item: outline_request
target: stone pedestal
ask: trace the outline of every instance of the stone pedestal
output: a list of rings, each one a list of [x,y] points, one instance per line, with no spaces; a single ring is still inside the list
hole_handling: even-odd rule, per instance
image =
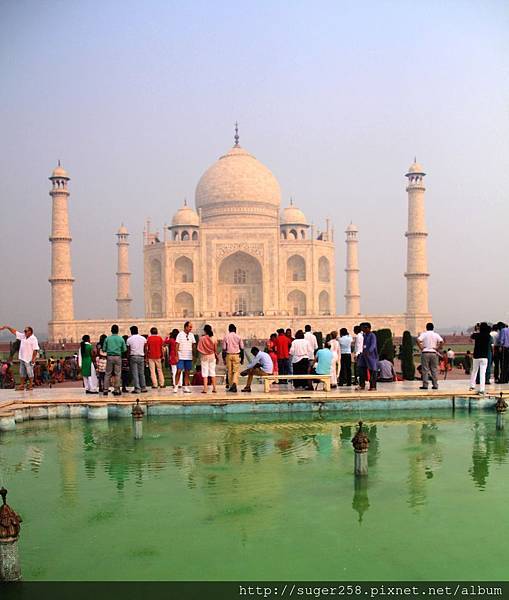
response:
[[[363,430],[363,425],[362,421],[359,421],[359,427],[355,435],[352,439],[352,443],[355,452],[354,463],[354,472],[356,476],[364,476],[368,474],[368,462],[367,460],[369,444],[369,439],[367,435]]]
[[[0,493],[3,503],[0,507],[0,582],[15,582],[21,580],[21,570],[18,549],[18,541],[21,519],[17,513],[6,503],[7,490],[2,487]]]

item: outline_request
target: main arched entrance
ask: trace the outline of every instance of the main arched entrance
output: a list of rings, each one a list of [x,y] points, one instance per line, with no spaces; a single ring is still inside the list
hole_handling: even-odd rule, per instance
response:
[[[219,265],[217,283],[217,310],[225,316],[230,315],[257,315],[263,311],[263,274],[260,262],[252,256],[242,251],[238,251],[224,259]]]

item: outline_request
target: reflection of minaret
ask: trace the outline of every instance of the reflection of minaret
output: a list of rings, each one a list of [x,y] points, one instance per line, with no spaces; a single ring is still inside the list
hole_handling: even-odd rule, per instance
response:
[[[405,275],[407,282],[407,303],[406,307],[407,323],[407,328],[415,333],[419,327],[423,326],[422,320],[429,316],[428,297],[428,272],[426,243],[427,235],[425,220],[424,196],[425,188],[423,179],[425,175],[421,166],[414,161],[406,175],[408,182],[406,190],[408,194],[408,228],[406,233],[407,241],[407,267]]]
[[[117,233],[118,260],[117,277],[117,317],[120,319],[130,319],[130,305],[131,301],[130,294],[130,275],[128,263],[128,255],[129,243],[128,238],[129,234],[127,228],[122,224]]]
[[[61,166],[59,161],[58,165],[53,171],[49,178],[52,183],[52,189],[49,193],[52,198],[52,229],[50,238],[52,253],[51,275],[49,279],[52,292],[52,321],[74,320],[73,293],[73,281],[71,266],[71,238],[69,229],[68,210],[68,199],[69,195],[68,186],[69,177],[67,173]]]
[[[78,428],[73,421],[68,421],[59,432],[57,446],[57,452],[59,457],[63,504],[75,506],[77,500],[78,490],[78,464],[79,432]]]
[[[359,524],[362,523],[364,513],[368,510],[370,505],[368,495],[368,479],[365,477],[354,477],[354,494],[352,502],[352,508],[358,513],[359,517]]]
[[[360,295],[359,274],[358,251],[358,241],[357,236],[358,232],[358,228],[351,223],[346,230],[346,266],[345,270],[346,274],[345,303],[345,314],[350,315],[356,315],[360,314]]]

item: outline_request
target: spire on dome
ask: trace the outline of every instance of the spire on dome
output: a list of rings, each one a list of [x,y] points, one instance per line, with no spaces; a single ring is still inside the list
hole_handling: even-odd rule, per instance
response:
[[[187,197],[185,197],[184,200],[184,207],[187,207]]]
[[[234,145],[235,147],[239,147],[239,140],[238,127],[238,123],[236,120],[235,125],[235,134],[234,139],[235,143]]]

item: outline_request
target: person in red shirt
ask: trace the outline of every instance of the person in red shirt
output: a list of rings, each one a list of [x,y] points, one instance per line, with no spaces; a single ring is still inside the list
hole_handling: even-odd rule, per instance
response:
[[[280,328],[277,332],[278,334],[275,340],[275,344],[276,352],[278,360],[278,373],[281,375],[285,375],[289,374],[289,349],[291,345],[291,341],[285,333],[284,329]],[[288,380],[279,380],[279,384],[286,384]]]
[[[152,327],[150,331],[150,335],[147,340],[147,354],[152,384],[152,388],[157,388],[159,379],[159,388],[165,388],[165,382],[162,367],[162,361],[164,356],[163,351],[163,339],[158,334],[157,328]],[[157,378],[156,375],[156,369],[157,371]]]

